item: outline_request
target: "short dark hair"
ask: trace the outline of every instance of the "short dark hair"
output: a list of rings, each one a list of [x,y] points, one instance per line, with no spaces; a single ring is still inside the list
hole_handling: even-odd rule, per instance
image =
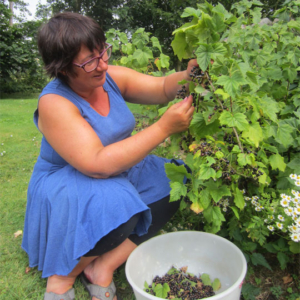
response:
[[[77,13],[65,12],[54,15],[46,24],[41,26],[38,35],[38,48],[43,60],[47,74],[52,78],[59,78],[66,82],[68,81],[68,76],[75,76],[73,61],[80,51],[82,45],[84,45],[91,51],[98,49],[103,47],[106,39],[103,31],[95,20]],[[60,72],[64,72],[65,76]]]

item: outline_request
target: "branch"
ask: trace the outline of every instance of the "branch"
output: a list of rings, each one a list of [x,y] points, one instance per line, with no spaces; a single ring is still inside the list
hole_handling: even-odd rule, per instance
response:
[[[243,154],[243,148],[241,143],[237,132],[234,126],[233,128],[232,128],[234,132],[237,139],[238,144],[241,151]]]

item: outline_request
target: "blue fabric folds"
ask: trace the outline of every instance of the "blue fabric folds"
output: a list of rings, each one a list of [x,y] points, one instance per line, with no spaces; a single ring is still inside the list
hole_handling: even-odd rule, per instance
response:
[[[141,217],[134,231],[138,236],[146,233],[151,222],[151,213],[147,205],[167,196],[170,192],[169,180],[166,176],[164,166],[169,160],[152,155],[148,156],[135,166],[119,175],[105,179],[97,179],[89,177],[79,172],[58,155],[43,136],[39,155],[28,188],[28,195],[22,247],[28,254],[30,267],[38,267],[42,272],[42,277],[48,277],[52,275],[68,275],[79,261],[80,257],[92,249],[101,238],[125,222],[138,212],[142,212]],[[104,145],[119,141],[130,136],[135,124],[134,117],[128,108],[118,88],[108,73],[104,87],[108,94],[110,102],[110,111],[107,117],[103,117],[90,107],[89,103],[77,95],[67,86],[57,79],[49,83],[42,92],[40,96],[47,94],[57,94],[66,98],[77,106],[83,116],[95,130]],[[38,110],[34,115],[34,123],[38,123]]]

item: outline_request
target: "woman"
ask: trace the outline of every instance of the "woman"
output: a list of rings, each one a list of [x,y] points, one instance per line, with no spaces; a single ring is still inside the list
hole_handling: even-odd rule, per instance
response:
[[[158,121],[141,132],[131,136],[136,121],[123,100],[133,103],[150,104],[166,103],[175,98],[179,81],[184,79],[189,80],[190,71],[197,62],[191,61],[186,71],[175,73],[163,78],[157,78],[139,73],[127,68],[107,65],[111,52],[111,46],[105,43],[104,33],[92,19],[73,13],[62,13],[55,16],[41,28],[38,38],[38,45],[48,74],[55,79],[46,86],[39,97],[38,107],[34,115],[34,122],[43,135],[40,154],[36,163],[28,189],[28,199],[22,248],[29,254],[30,267],[37,266],[42,272],[42,277],[48,277],[45,299],[75,299],[73,285],[76,278],[79,274],[92,299],[113,300],[116,289],[112,280],[114,271],[124,262],[137,245],[155,235],[160,228],[170,219],[178,207],[178,203],[169,203],[169,181],[165,174],[164,165],[169,160],[150,155],[151,151],[172,134],[184,131],[188,128],[193,115],[192,96],[170,107]]]

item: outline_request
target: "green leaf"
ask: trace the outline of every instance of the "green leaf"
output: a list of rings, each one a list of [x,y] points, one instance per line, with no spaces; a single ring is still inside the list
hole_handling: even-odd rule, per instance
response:
[[[300,163],[300,158],[294,158],[286,165],[293,170],[294,170],[294,174],[295,172],[296,174],[299,169]]]
[[[223,213],[221,212],[221,208],[218,206],[214,206],[213,209],[213,218],[215,225],[219,225],[223,222],[221,221],[226,221],[226,219],[224,217]]]
[[[249,124],[247,120],[245,115],[241,113],[237,112],[232,113],[228,111],[223,111],[220,116],[219,119],[221,125],[226,125],[229,127],[235,127],[239,129],[241,131],[246,130],[249,128]]]
[[[128,39],[126,34],[123,32],[121,32],[119,36],[120,40],[123,44],[127,44],[128,43]]]
[[[191,176],[188,172],[184,166],[185,165],[180,165],[178,166],[172,163],[166,163],[165,166],[165,170],[168,178],[172,181],[178,182],[182,183],[184,179],[185,175],[188,178],[192,177]]]
[[[254,166],[255,158],[254,156],[251,152],[250,154],[244,153],[239,153],[238,156],[238,164],[241,166],[246,166],[247,164],[252,166],[253,164]]]
[[[211,202],[211,197],[208,189],[205,189],[200,192],[199,197],[201,203],[204,209],[207,209],[209,206]]]
[[[215,59],[218,55],[223,55],[227,53],[227,49],[224,47],[222,43],[210,44],[205,44],[201,43],[199,47],[198,47],[196,51],[197,59],[199,66],[203,71],[207,69],[207,68],[210,63],[211,59]]]
[[[293,142],[294,139],[293,138],[291,134],[294,130],[290,125],[282,122],[280,122],[280,123],[277,130],[275,138],[277,141],[285,147],[286,147],[290,146]]]
[[[256,24],[260,22],[261,18],[261,12],[262,8],[255,7],[253,10],[250,10],[250,13],[253,17],[253,23]]]
[[[170,287],[169,286],[167,283],[162,284],[164,285],[158,284],[157,284],[154,290],[155,294],[157,297],[166,299],[169,291],[170,291]]]
[[[240,72],[236,72],[231,76],[223,75],[218,78],[217,83],[219,85],[225,86],[224,87],[225,91],[231,96],[234,97],[239,91],[239,87],[247,83]]]
[[[188,16],[193,16],[197,18],[199,18],[201,16],[201,12],[198,8],[197,10],[191,7],[187,7],[186,9],[185,7],[183,14],[182,12],[181,18],[190,17]]]
[[[278,103],[271,98],[266,95],[265,95],[262,97],[257,99],[257,102],[259,106],[259,109],[261,109],[264,115],[265,115],[275,122],[277,121],[277,115],[276,115],[280,110]]]
[[[289,258],[286,254],[282,252],[278,252],[277,254],[277,258],[280,264],[280,266],[281,270],[287,269],[286,268],[288,261],[289,263]]]
[[[240,191],[238,187],[236,187],[234,197],[234,202],[237,207],[242,210],[243,208],[244,210],[245,202],[244,197],[242,192]]]
[[[251,261],[255,266],[259,265],[263,266],[272,271],[272,268],[271,267],[263,255],[259,253],[253,253],[251,256]]]
[[[247,283],[242,285],[242,294],[245,299],[250,300],[256,300],[256,296],[257,296],[261,293],[261,289],[252,285],[253,284]]]
[[[175,55],[177,55],[179,60],[181,61],[184,57],[184,59],[188,59],[190,58],[192,54],[192,50],[186,40],[186,34],[183,32],[180,32],[176,33],[175,37],[171,44],[172,47]]]
[[[243,138],[247,138],[257,147],[258,147],[260,142],[263,141],[264,138],[262,130],[259,123],[257,122],[256,122],[249,126],[248,130],[244,131],[242,135]]]
[[[299,254],[300,252],[300,244],[299,242],[289,241],[288,243],[290,247],[289,248],[291,252],[295,254]]]
[[[214,169],[206,165],[201,165],[199,172],[198,180],[199,179],[205,180],[210,178],[214,178],[216,177],[216,173]]]
[[[207,189],[215,202],[218,203],[222,197],[227,196],[231,196],[231,193],[229,189],[226,185],[218,186],[217,183],[211,180],[206,184],[207,188]]]
[[[284,158],[279,154],[274,154],[269,157],[270,164],[273,170],[278,169],[281,171],[284,171],[286,167],[286,165],[284,161]]]
[[[152,58],[153,58],[152,51],[150,55],[149,49],[149,51],[145,49],[146,51],[139,49],[138,49],[134,52],[133,57],[133,58],[137,63],[137,65],[141,67],[143,66],[147,66],[148,64],[148,60]]]
[[[168,69],[170,64],[169,61],[170,61],[170,57],[162,53],[161,52],[160,57],[161,66],[162,68],[166,68]]]
[[[170,185],[171,189],[170,196],[170,202],[176,201],[180,199],[182,196],[185,197],[187,193],[187,188],[185,184],[184,183],[176,182],[171,182]]]
[[[219,130],[219,125],[220,125],[218,121],[215,121],[210,124],[206,125],[206,123],[202,113],[195,113],[191,122],[190,129],[191,133],[197,136],[197,138],[201,138],[206,136],[208,135],[212,135]]]
[[[157,37],[151,37],[151,39],[153,47],[155,47],[159,49],[161,53],[162,51],[162,49],[159,41]]]
[[[170,202],[176,201],[180,199],[183,195],[183,197],[186,196],[187,192],[187,186],[186,188],[185,184],[178,182],[171,182],[170,185],[171,189],[170,196]]]
[[[144,285],[145,290],[146,289],[149,289],[149,286],[147,282],[145,280]]]
[[[212,285],[211,285],[214,291],[218,291],[221,287],[221,283],[219,279],[217,278],[213,281]]]
[[[241,218],[239,217],[239,213],[236,207],[230,206],[230,207],[234,213],[237,219]]]
[[[201,278],[202,281],[204,285],[210,285],[210,287],[212,283],[211,282],[210,276],[208,274],[204,273],[203,273],[200,278]]]

